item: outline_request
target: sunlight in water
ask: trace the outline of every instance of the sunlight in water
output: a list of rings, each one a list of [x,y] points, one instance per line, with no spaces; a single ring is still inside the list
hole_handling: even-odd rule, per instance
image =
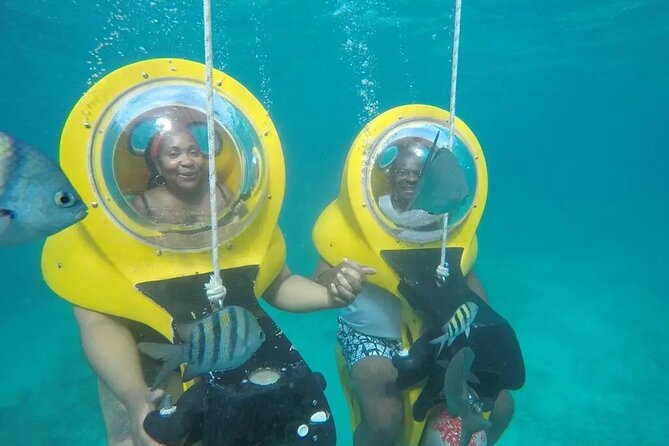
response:
[[[374,79],[375,61],[374,55],[369,52],[369,42],[375,31],[372,21],[367,18],[371,15],[375,15],[378,8],[378,2],[374,0],[368,0],[357,2],[348,2],[341,0],[335,2],[333,15],[339,26],[343,35],[342,52],[339,60],[348,65],[349,69],[355,73],[360,83],[356,88],[357,94],[362,102],[362,108],[358,114],[358,122],[362,127],[371,118],[379,114],[379,102],[377,96],[377,83]]]

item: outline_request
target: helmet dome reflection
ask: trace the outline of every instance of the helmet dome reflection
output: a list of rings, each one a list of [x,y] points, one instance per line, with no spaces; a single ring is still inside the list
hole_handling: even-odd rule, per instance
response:
[[[158,247],[167,248],[205,249],[211,221],[209,199],[209,168],[208,155],[209,141],[203,91],[196,86],[163,84],[128,93],[130,97],[118,102],[108,110],[107,123],[101,129],[101,150],[99,160],[103,177],[93,178],[100,190],[109,190],[111,201],[103,202],[116,222],[138,237]],[[216,96],[214,111],[214,139],[218,227],[220,240],[228,240],[241,232],[258,212],[266,177],[262,171],[264,153],[257,130],[241,110],[222,96]]]
[[[423,243],[438,240],[441,236],[443,223],[442,214],[449,213],[448,228],[453,229],[464,219],[469,211],[476,188],[476,174],[473,156],[466,146],[456,135],[452,152],[445,148],[449,133],[442,124],[424,120],[412,120],[390,129],[375,141],[370,152],[370,162],[366,173],[367,195],[370,206],[381,226],[397,237],[407,241]]]

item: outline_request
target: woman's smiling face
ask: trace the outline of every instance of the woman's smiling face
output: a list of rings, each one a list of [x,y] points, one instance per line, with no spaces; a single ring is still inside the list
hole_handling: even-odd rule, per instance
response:
[[[207,164],[207,160],[192,135],[185,131],[178,131],[165,135],[160,143],[160,147],[155,161],[160,173],[164,177],[167,188],[175,188],[185,190],[191,190],[200,186],[204,177],[204,171]]]

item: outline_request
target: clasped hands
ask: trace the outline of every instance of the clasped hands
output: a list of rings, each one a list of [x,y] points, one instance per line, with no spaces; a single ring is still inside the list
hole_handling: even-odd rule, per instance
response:
[[[353,302],[367,281],[367,276],[376,274],[376,269],[371,267],[366,266],[352,260],[346,258],[334,267],[319,274],[316,281],[327,288],[329,297],[334,300],[337,306],[346,306]]]

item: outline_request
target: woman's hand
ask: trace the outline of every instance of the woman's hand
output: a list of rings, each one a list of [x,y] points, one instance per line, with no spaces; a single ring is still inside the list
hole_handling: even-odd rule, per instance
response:
[[[161,443],[158,443],[147,434],[143,426],[146,416],[151,412],[156,409],[156,404],[164,395],[164,391],[161,389],[157,389],[149,392],[144,399],[140,401],[132,408],[128,409],[131,425],[131,433],[133,444],[133,446],[165,446]]]

